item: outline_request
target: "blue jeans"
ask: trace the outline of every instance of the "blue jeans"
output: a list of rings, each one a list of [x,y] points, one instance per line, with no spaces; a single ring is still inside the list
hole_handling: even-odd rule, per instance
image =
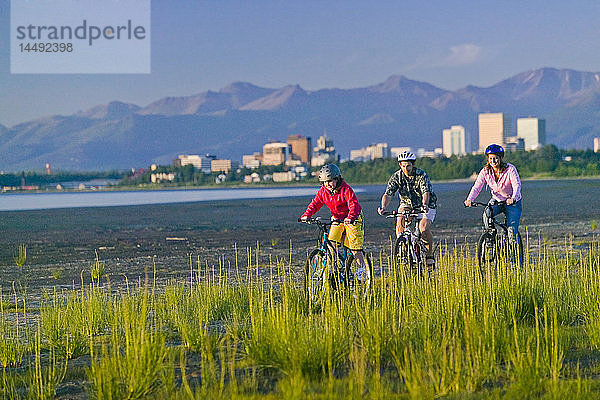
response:
[[[484,226],[488,227],[487,221],[488,217],[493,217],[501,213],[505,213],[507,222],[506,224],[508,229],[509,237],[513,243],[517,243],[517,239],[518,229],[522,212],[522,205],[520,200],[510,205],[502,204],[495,204],[495,200],[492,199],[488,204],[492,204],[492,216],[485,215],[489,211],[486,207],[486,211],[483,216]]]

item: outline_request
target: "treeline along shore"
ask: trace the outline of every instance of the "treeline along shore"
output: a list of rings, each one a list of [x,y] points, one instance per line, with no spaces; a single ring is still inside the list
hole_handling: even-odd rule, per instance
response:
[[[191,165],[180,167],[165,165],[157,167],[154,171],[141,169],[130,171],[120,170],[89,172],[73,172],[63,171],[52,173],[36,171],[0,174],[0,187],[37,186],[41,189],[65,182],[74,181],[84,181],[96,179],[108,179],[118,181],[111,187],[122,188],[142,188],[192,186],[216,186],[215,178],[223,173],[206,173],[196,169]],[[600,153],[596,153],[591,150],[562,150],[551,144],[537,150],[529,151],[518,151],[507,153],[506,161],[516,165],[522,178],[568,178],[600,176]],[[433,181],[440,181],[470,178],[480,170],[485,161],[482,154],[432,158],[424,157],[417,160],[417,166],[427,171]],[[345,179],[354,184],[378,184],[385,183],[391,174],[398,169],[397,161],[392,158],[362,162],[346,161],[339,163]],[[218,186],[235,186],[243,184],[245,176],[255,172],[262,175],[285,171],[287,167],[281,166],[262,166],[256,169],[240,168],[229,172]],[[151,183],[152,173],[173,173],[174,177],[172,182]],[[279,183],[268,181],[258,185],[289,185],[291,182]],[[303,183],[316,182],[316,178],[309,173]],[[314,167],[311,172],[317,171],[319,167]],[[291,184],[299,184],[297,180]]]
[[[553,177],[558,178],[600,176],[600,153],[595,153],[590,150],[562,150],[553,145],[548,145],[537,150],[531,151],[517,151],[507,154],[505,160],[516,165],[522,177]],[[438,181],[443,180],[466,179],[479,171],[484,163],[484,156],[480,154],[457,157],[421,158],[417,160],[417,166],[427,171],[432,180]],[[389,158],[362,162],[346,161],[339,164],[345,179],[349,182],[363,184],[376,184],[385,183],[391,174],[399,168],[395,158]],[[153,173],[171,173],[175,175],[172,185],[214,185],[217,173],[207,174],[195,169],[190,165],[183,167],[161,166]],[[265,166],[252,170],[245,168],[230,171],[224,180],[224,184],[239,184],[243,182],[246,175],[256,172],[260,175],[284,171],[286,167],[282,166]],[[141,174],[128,177],[120,182],[123,185],[151,184],[151,170]],[[309,173],[305,181],[310,182],[317,182],[315,178]],[[267,184],[272,185],[277,183],[270,182]],[[319,170],[317,166],[313,171]]]

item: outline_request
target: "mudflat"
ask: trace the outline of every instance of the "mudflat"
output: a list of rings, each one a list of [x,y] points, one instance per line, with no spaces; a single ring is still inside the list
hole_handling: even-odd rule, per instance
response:
[[[250,253],[254,263],[265,264],[279,260],[298,270],[298,278],[308,250],[316,245],[318,229],[296,222],[312,198],[306,196],[274,199],[234,200],[135,206],[102,207],[0,212],[0,286],[9,287],[14,280],[26,277],[30,289],[77,283],[90,280],[90,268],[96,258],[104,264],[106,273],[113,283],[142,278],[145,271],[155,272],[159,280],[186,279],[191,268],[234,268],[236,263],[244,270]],[[566,246],[584,247],[593,240],[598,240],[600,215],[597,204],[600,200],[600,179],[523,181],[523,213],[520,232],[527,234],[529,246],[534,252],[540,245],[557,247]],[[462,204],[470,185],[465,183],[433,185],[438,195],[438,209],[433,228],[435,239],[442,251],[455,245],[470,244],[472,251],[480,230],[482,209],[465,209]],[[394,222],[376,214],[383,186],[366,187],[358,195],[366,220],[365,248],[377,257],[388,253]],[[27,261],[23,267],[17,267],[13,260],[21,243],[27,246]],[[330,212],[325,208],[318,214],[328,218]],[[481,193],[479,199],[486,202],[490,194]]]

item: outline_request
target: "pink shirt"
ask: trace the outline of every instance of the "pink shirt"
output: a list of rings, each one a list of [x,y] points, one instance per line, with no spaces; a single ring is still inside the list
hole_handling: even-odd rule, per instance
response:
[[[488,172],[488,168],[483,168],[480,172],[467,198],[468,201],[474,201],[480,192],[485,182],[491,191],[492,198],[498,201],[504,201],[511,197],[515,202],[521,200],[521,184],[519,175],[515,166],[507,162],[507,167],[497,181],[493,171]]]

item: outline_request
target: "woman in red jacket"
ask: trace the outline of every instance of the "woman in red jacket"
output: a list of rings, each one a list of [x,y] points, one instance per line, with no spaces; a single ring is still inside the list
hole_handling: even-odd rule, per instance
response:
[[[366,277],[367,273],[363,253],[364,233],[363,216],[361,211],[361,207],[354,191],[342,178],[340,169],[334,164],[329,164],[322,167],[319,173],[319,180],[322,186],[301,217],[301,219],[305,221],[316,213],[325,205],[329,208],[332,214],[332,219],[345,221],[342,223],[334,223],[331,227],[329,233],[329,240],[341,245],[344,232],[345,234],[344,242],[343,244],[351,250],[358,265],[357,279],[361,280],[361,277]]]

